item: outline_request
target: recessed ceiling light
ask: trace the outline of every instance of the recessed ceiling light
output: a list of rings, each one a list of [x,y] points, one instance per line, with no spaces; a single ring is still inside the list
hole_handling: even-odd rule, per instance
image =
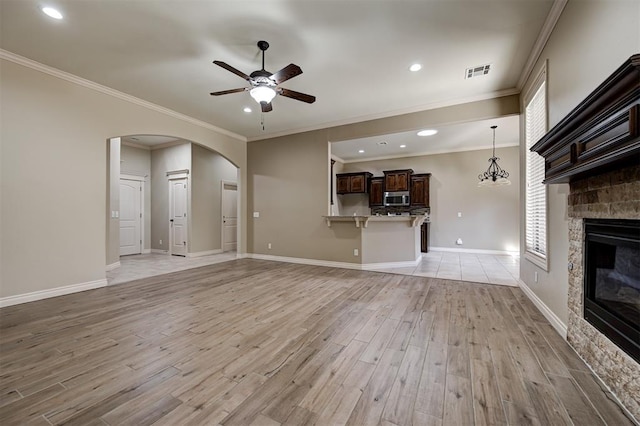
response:
[[[418,63],[414,63],[416,64],[412,64],[409,68],[410,71],[415,72],[416,72],[422,69],[422,65]]]
[[[402,144],[404,145],[400,145],[400,148],[406,148],[406,145]]]
[[[242,110],[246,113],[248,113],[252,112],[252,109],[248,107],[246,107]]]
[[[50,17],[56,19],[60,20],[64,17],[63,16],[59,11],[54,8],[50,7],[44,7],[40,10],[44,13]]]
[[[430,136],[434,135],[438,133],[438,131],[434,129],[425,129],[427,130],[422,130],[417,133],[418,136]]]
[[[365,151],[361,149],[362,150],[357,151],[360,153],[364,153]]]

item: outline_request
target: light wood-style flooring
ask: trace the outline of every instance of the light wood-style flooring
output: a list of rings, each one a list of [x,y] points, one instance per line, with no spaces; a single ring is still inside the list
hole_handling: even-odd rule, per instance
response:
[[[242,259],[7,308],[0,310],[0,425],[28,424],[108,425],[295,425],[299,424],[400,425],[529,425],[628,425],[632,423],[576,355],[518,288],[410,276]]]

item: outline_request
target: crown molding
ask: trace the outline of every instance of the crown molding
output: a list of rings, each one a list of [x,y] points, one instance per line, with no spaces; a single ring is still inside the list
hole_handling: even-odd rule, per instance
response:
[[[347,125],[360,123],[368,121],[393,117],[408,114],[446,107],[502,97],[519,94],[520,90],[516,88],[490,92],[479,95],[447,101],[435,102],[388,112],[356,117],[339,121],[329,122],[307,127],[283,131],[255,137],[248,137],[246,141],[252,142],[280,137],[312,131]]]
[[[536,63],[537,62],[561,15],[568,1],[569,0],[555,0],[546,18],[545,22],[531,51],[528,59],[523,69],[516,86],[518,90],[522,90],[526,82],[532,73]]]
[[[119,99],[123,100],[195,125],[225,135],[243,142],[247,141],[246,137],[175,111],[102,85],[75,75],[49,66],[24,57],[0,48],[0,59],[6,60],[61,79]]]

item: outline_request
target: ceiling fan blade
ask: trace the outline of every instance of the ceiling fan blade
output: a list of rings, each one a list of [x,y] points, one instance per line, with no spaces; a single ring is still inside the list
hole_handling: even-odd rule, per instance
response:
[[[285,97],[287,97],[304,102],[309,103],[314,103],[317,97],[310,95],[283,88],[279,88],[279,94]]]
[[[250,81],[250,77],[241,71],[231,66],[224,62],[215,60],[217,61],[213,61],[213,63],[235,74],[248,81]]]
[[[210,93],[210,95],[215,96],[224,95],[234,93],[243,92],[248,90],[248,88],[236,88],[238,89],[233,89],[215,92]]]
[[[263,113],[272,111],[272,105],[271,103],[261,102],[261,108]]]
[[[302,71],[300,67],[294,64],[289,64],[289,65],[274,73],[269,77],[277,84],[279,84],[298,75],[302,74]]]

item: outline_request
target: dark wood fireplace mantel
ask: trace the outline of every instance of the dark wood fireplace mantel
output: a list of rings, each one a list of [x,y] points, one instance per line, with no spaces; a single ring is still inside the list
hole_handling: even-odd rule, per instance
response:
[[[531,149],[545,158],[545,183],[566,183],[621,167],[640,163],[640,53],[631,57],[539,141]]]

